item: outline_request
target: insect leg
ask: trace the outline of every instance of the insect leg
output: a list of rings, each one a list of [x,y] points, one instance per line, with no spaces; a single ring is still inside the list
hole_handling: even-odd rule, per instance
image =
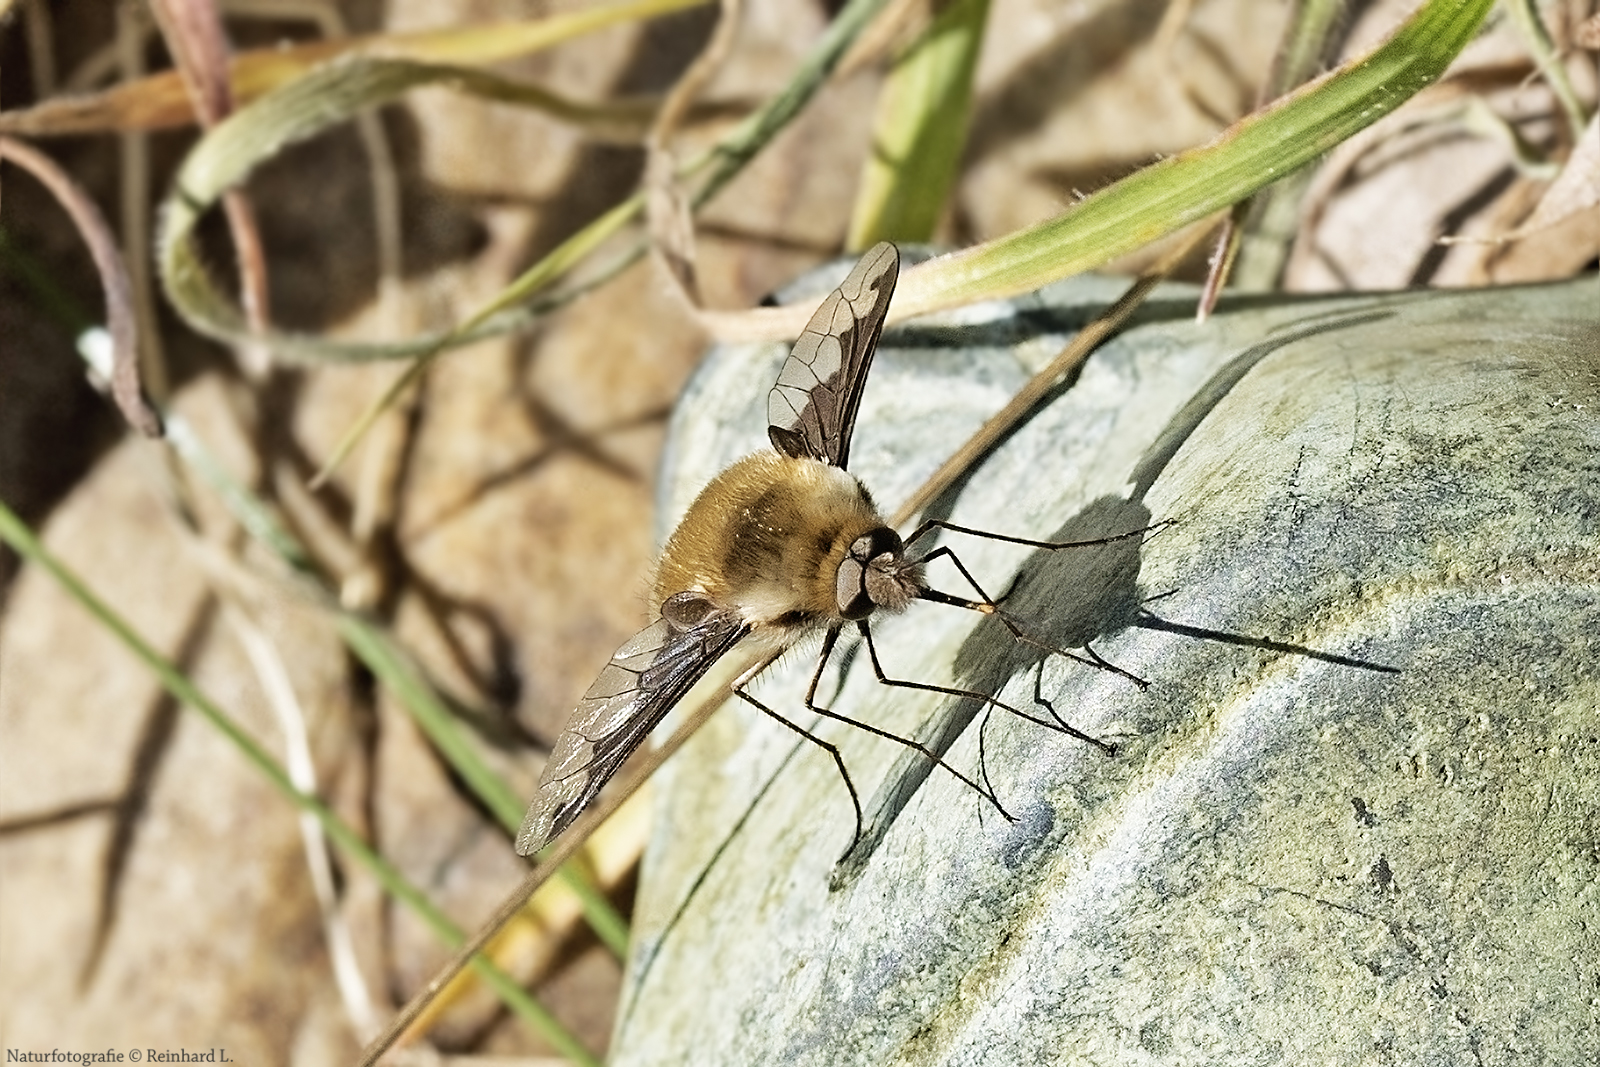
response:
[[[1064,726],[1069,726],[1056,710],[1053,702],[1044,696],[1042,688],[1043,684],[1043,670],[1045,660],[1041,658],[1034,662],[1034,686],[1033,697],[1035,704],[1042,706],[1050,713],[1051,717]],[[1110,749],[1113,754],[1116,750],[1116,745],[1109,745]]]
[[[944,769],[988,801],[1009,821],[1015,821],[1000,803],[996,795],[953,767],[937,754],[920,743],[826,708],[816,703],[815,692],[822,669],[821,661],[806,696],[806,708],[820,715],[841,722],[878,737],[895,742],[918,753],[932,763]],[[930,689],[952,695],[969,695],[983,699],[979,694],[963,694],[959,691],[892,680],[887,678],[881,669],[866,621],[861,619],[856,625],[864,635],[877,678],[885,684]],[[832,627],[825,640],[823,660],[832,648],[838,633],[838,627]],[[1041,720],[1034,719],[1042,725],[1051,725]]]
[[[993,706],[985,706],[983,717],[979,724],[977,735],[980,776],[985,787],[989,789],[992,794],[994,788],[987,769],[986,748],[986,732],[993,710]]]
[[[863,813],[857,792],[837,747],[776,712],[747,692],[744,687],[774,662],[782,652],[775,652],[748,670],[733,683],[730,690],[737,696],[827,752],[832,758],[848,792],[854,810],[855,828],[851,844],[844,852],[847,856],[861,839],[863,828]],[[827,631],[814,673],[807,691],[807,706],[812,707],[812,699],[827,660],[837,640],[840,627],[834,626]]]
[[[1085,540],[1060,542],[1029,539],[966,527],[938,519],[927,519],[903,542],[907,547],[934,530],[943,529],[978,537],[1037,548],[1051,550],[1078,547],[1089,547],[1113,543],[1148,533],[1157,532],[1176,523],[1174,519],[1165,519],[1145,527],[1106,537]]]
[[[899,679],[890,679],[883,670],[868,628],[863,620],[857,623],[864,635],[873,666],[879,681],[887,685],[928,691],[956,697],[968,697],[982,702],[992,708],[1000,708],[1018,717],[1048,729],[1066,734],[1096,747],[1111,756],[1117,752],[1115,746],[1082,732],[1052,713],[1056,721],[1052,722],[1027,713],[990,695],[975,691]],[[927,596],[932,590],[924,590],[923,597],[937,602],[968,606],[965,602],[942,594],[936,598]]]
[[[1087,656],[1081,656],[1071,651],[1048,644],[1030,635],[995,602],[982,588],[970,572],[949,547],[941,546],[919,560],[923,565],[939,557],[948,558],[982,600],[970,601],[930,588],[922,591],[918,597],[934,602],[961,607],[997,617],[1011,633],[1014,639],[1020,643],[1122,676],[1142,690],[1149,688],[1149,682],[1117,666],[1104,658],[1087,644],[1083,646]],[[1059,543],[1064,546],[1101,544],[1103,540]],[[1107,540],[1118,540],[1133,534],[1124,534]]]

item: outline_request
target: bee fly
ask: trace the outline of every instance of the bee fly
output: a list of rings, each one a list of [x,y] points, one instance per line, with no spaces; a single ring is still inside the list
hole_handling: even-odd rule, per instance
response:
[[[734,694],[827,750],[841,773],[855,809],[857,841],[862,827],[862,807],[837,748],[777,714],[746,691],[745,687],[801,638],[822,631],[822,647],[804,702],[808,710],[908,746],[949,771],[1005,814],[994,794],[918,743],[817,706],[815,698],[823,669],[845,624],[854,623],[864,640],[875,674],[884,684],[973,698],[1111,751],[1111,747],[1058,721],[1039,719],[984,694],[888,678],[880,663],[867,621],[875,611],[900,612],[918,598],[998,615],[1000,611],[946,546],[913,557],[907,549],[938,528],[1044,549],[1099,544],[1147,532],[1143,530],[1092,541],[1045,542],[994,534],[929,519],[904,541],[882,518],[863,484],[845,469],[860,399],[898,275],[900,255],[894,245],[882,242],[868,252],[839,287],[825,299],[788,355],[768,400],[770,450],[737,461],[702,489],[666,545],[653,590],[661,617],[619,648],[588,690],[556,742],[515,843],[518,854],[532,855],[573,821],[661,720],[722,655],[747,638],[759,642],[764,656],[731,686]],[[970,601],[928,587],[924,565],[941,556],[949,559],[982,599]],[[1003,615],[999,616],[1019,639],[1032,641]],[[1087,662],[1131,677],[1097,657]]]

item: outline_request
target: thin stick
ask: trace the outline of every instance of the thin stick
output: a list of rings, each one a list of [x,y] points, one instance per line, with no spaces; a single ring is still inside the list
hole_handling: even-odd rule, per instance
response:
[[[1054,359],[1033,378],[930,476],[928,480],[899,508],[890,524],[902,528],[929,506],[971,467],[973,463],[1022,421],[1035,407],[1085,362],[1090,354],[1110,335],[1121,328],[1159,282],[1172,271],[1207,234],[1203,228],[1178,245],[1131,285],[1121,298],[1089,324],[1082,328]]]
[[[606,789],[584,813],[539,855],[536,865],[474,936],[419,990],[364,1051],[357,1067],[372,1067],[422,1014],[434,998],[527,903],[537,889],[582,848],[595,829],[627,801],[724,703],[729,692],[725,686],[717,686],[695,704],[681,726],[660,746],[647,752],[630,775]]]

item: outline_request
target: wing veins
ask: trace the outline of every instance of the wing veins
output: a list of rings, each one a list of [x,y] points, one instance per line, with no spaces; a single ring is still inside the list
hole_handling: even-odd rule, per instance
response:
[[[824,300],[791,350],[769,395],[769,437],[774,447],[784,455],[813,458],[842,468],[847,466],[850,442],[865,382],[898,276],[899,254],[895,246],[884,241],[865,254],[842,284]]]
[[[588,806],[642,741],[718,659],[749,632],[750,627],[731,612],[716,612],[690,628],[678,628],[661,618],[625,643],[596,677],[556,742],[517,838],[516,852],[528,856],[560,833]]]

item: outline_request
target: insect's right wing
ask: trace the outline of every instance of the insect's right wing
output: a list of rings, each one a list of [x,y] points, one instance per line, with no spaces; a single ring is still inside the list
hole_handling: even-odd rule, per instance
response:
[[[899,254],[894,245],[883,241],[867,252],[841,285],[823,301],[792,349],[769,396],[769,438],[775,449],[791,457],[808,457],[843,468],[847,465],[849,446],[862,391],[898,276]]]
[[[716,610],[696,594],[679,594],[665,604],[662,617],[624,644],[592,683],[557,740],[516,840],[516,853],[530,856],[567,827],[583,810],[656,725],[721,656],[750,631],[735,612]]]

